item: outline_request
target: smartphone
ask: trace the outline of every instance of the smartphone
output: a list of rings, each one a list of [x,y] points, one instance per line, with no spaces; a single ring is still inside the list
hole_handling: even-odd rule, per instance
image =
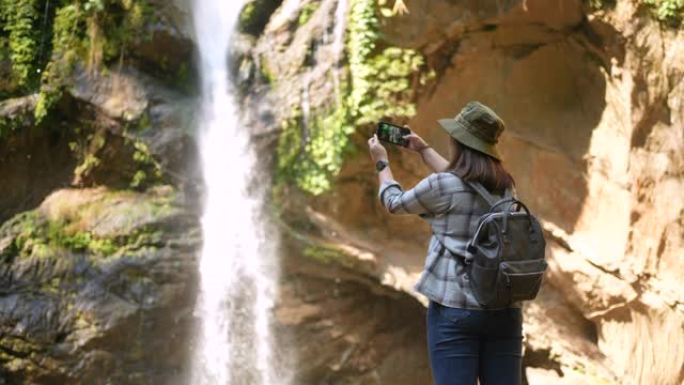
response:
[[[387,122],[379,122],[377,128],[376,133],[379,140],[404,147],[408,145],[408,140],[404,138],[405,135],[409,135],[411,132],[411,130],[405,127],[398,126]]]

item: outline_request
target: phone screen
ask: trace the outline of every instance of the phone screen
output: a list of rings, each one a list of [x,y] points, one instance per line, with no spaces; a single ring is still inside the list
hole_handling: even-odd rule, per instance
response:
[[[379,140],[390,143],[402,146],[406,146],[408,144],[407,140],[402,137],[411,133],[410,129],[385,122],[380,122],[377,127],[376,133]]]

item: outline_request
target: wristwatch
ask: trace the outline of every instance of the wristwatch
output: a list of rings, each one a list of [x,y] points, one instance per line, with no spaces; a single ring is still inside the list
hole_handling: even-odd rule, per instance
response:
[[[388,166],[388,162],[384,160],[378,160],[375,165],[376,169],[377,172],[381,172],[382,170]]]

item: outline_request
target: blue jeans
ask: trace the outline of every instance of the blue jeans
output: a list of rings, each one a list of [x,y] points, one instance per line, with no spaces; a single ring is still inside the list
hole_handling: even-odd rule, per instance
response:
[[[427,314],[428,346],[432,371],[435,385],[476,385],[479,377],[480,385],[521,385],[522,367],[522,313],[520,308],[510,308],[499,310],[473,310],[447,307],[431,300]]]

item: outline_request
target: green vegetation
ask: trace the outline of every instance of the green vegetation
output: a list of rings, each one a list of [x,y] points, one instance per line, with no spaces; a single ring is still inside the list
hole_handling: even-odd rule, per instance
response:
[[[87,135],[78,142],[73,142],[69,143],[70,150],[73,152],[80,161],[79,165],[74,169],[74,175],[76,180],[80,180],[90,173],[102,163],[96,155],[99,151],[105,147],[106,141],[106,133],[102,131],[97,131],[97,132]],[[76,128],[77,132],[82,130]]]
[[[641,4],[645,4],[654,18],[660,22],[670,27],[676,28],[679,27],[684,19],[684,0],[639,0]],[[597,10],[614,7],[617,0],[585,0],[590,9]]]
[[[61,97],[68,78],[78,58],[83,55],[81,29],[81,11],[77,4],[60,8],[55,14],[52,47],[53,60],[48,63],[43,74],[43,84],[40,90],[39,98],[34,113],[37,121],[41,121],[48,115],[49,111]]]
[[[347,253],[339,247],[333,244],[319,243],[310,242],[310,243],[304,246],[303,255],[308,258],[312,259],[324,264],[338,264],[344,267],[352,269],[357,268],[359,264],[359,260],[355,257]]]
[[[25,123],[21,118],[4,117],[0,116],[0,139],[25,125]]]
[[[152,153],[147,145],[142,140],[129,136],[127,130],[140,130],[149,123],[147,115],[143,115],[139,121],[133,123],[129,126],[125,127],[123,143],[124,148],[118,150],[121,155],[117,160],[124,174],[124,183],[128,183],[130,189],[141,191],[162,181],[163,177],[162,166]],[[85,181],[90,180],[92,175],[97,171],[100,166],[106,165],[108,159],[105,150],[107,146],[108,131],[104,129],[78,127],[74,129],[78,135],[76,140],[69,143],[69,148],[79,162],[74,171],[74,180],[76,185],[89,185]]]
[[[0,361],[5,369],[12,371],[19,370],[24,366],[22,360],[28,361],[38,352],[45,348],[40,343],[29,339],[15,336],[7,332],[3,337],[1,341],[0,354]]]
[[[278,7],[281,3],[281,0],[249,0],[244,6],[240,13],[238,20],[238,31],[255,36],[258,36],[264,29],[271,15]]]
[[[415,115],[414,95],[415,91],[412,82],[417,80],[419,84],[424,84],[430,75],[421,75],[421,69],[424,69],[424,60],[421,54],[414,50],[395,47],[382,47],[379,26],[380,21],[376,12],[375,0],[352,0],[349,18],[347,49],[349,57],[349,67],[351,76],[350,109],[357,125],[374,122],[383,117],[403,118]]]
[[[40,20],[39,0],[1,0],[0,5],[0,19],[9,51],[9,58],[12,64],[12,75],[18,87],[28,87],[31,83],[35,83],[37,76],[36,71],[38,67],[38,51],[40,44],[38,30]]]
[[[673,27],[676,27],[680,25],[684,16],[684,0],[643,0],[645,4],[649,5],[655,18],[664,23]]]
[[[67,223],[48,221],[36,211],[32,211],[20,214],[9,222],[19,230],[14,240],[12,253],[20,257],[48,258],[57,257],[61,251],[87,252],[97,256],[110,256],[118,249],[113,240],[100,238],[87,231],[67,231]]]
[[[246,4],[241,11],[238,20],[238,28],[240,32],[247,33],[251,30],[256,22],[257,8],[255,1],[251,1]]]
[[[277,184],[292,180],[303,190],[313,194],[320,194],[330,189],[332,178],[339,173],[343,161],[345,150],[349,141],[348,137],[354,131],[354,127],[350,122],[349,110],[342,104],[330,110],[318,112],[310,117],[306,124],[300,110],[296,110],[295,115],[283,123],[281,136],[279,140],[277,151],[278,157],[278,177]]]
[[[260,68],[260,74],[263,79],[269,84],[274,85],[276,81],[276,77],[275,76],[269,67],[268,62],[263,62],[261,63]]]
[[[346,48],[349,65],[348,78],[341,82],[340,101],[334,105],[321,107],[311,113],[306,122],[300,110],[296,108],[289,119],[283,123],[278,146],[278,182],[294,181],[297,186],[306,192],[317,195],[329,190],[332,186],[332,181],[341,169],[345,155],[349,152],[349,136],[355,132],[356,127],[368,125],[384,117],[398,119],[410,117],[415,114],[415,85],[425,84],[429,76],[420,74],[425,65],[422,55],[413,50],[384,45],[379,30],[380,18],[375,0],[351,0],[348,20]]]
[[[44,258],[49,259],[62,257],[65,252],[83,253],[94,259],[131,255],[159,247],[163,244],[163,232],[159,225],[145,224],[145,218],[153,218],[159,220],[175,213],[171,203],[174,198],[174,194],[165,193],[160,196],[147,197],[142,201],[132,193],[111,191],[106,193],[91,202],[71,207],[69,202],[62,202],[59,215],[47,216],[39,210],[21,213],[4,223],[0,228],[0,236],[4,238],[11,237],[12,241],[10,247],[4,249],[0,258]],[[92,225],[102,223],[109,220],[118,229],[105,235],[99,235],[92,230]]]
[[[6,51],[11,62],[12,76],[16,87],[15,94],[25,94],[40,90],[40,97],[35,110],[38,123],[47,116],[51,108],[60,98],[67,79],[77,62],[83,62],[88,70],[99,70],[102,66],[122,58],[133,41],[144,38],[144,26],[152,17],[152,10],[145,0],[0,0],[0,52]]]
[[[162,177],[162,169],[160,164],[153,156],[147,145],[143,142],[139,140],[135,140],[133,144],[135,151],[133,155],[133,159],[136,164],[137,171],[135,173],[130,183],[130,188],[135,189],[140,189],[153,183],[161,181]]]
[[[381,118],[387,116],[396,118],[409,117],[415,115],[414,90],[411,83],[415,79],[412,75],[418,73],[424,62],[422,56],[415,51],[393,47],[389,47],[383,50],[381,54],[369,58],[359,69],[364,76],[352,77],[352,81],[357,83],[352,94],[352,100],[356,108],[356,124],[365,124],[375,122]]]
[[[305,25],[311,18],[320,5],[319,1],[313,1],[304,5],[302,8],[298,18],[298,25],[301,26]]]

